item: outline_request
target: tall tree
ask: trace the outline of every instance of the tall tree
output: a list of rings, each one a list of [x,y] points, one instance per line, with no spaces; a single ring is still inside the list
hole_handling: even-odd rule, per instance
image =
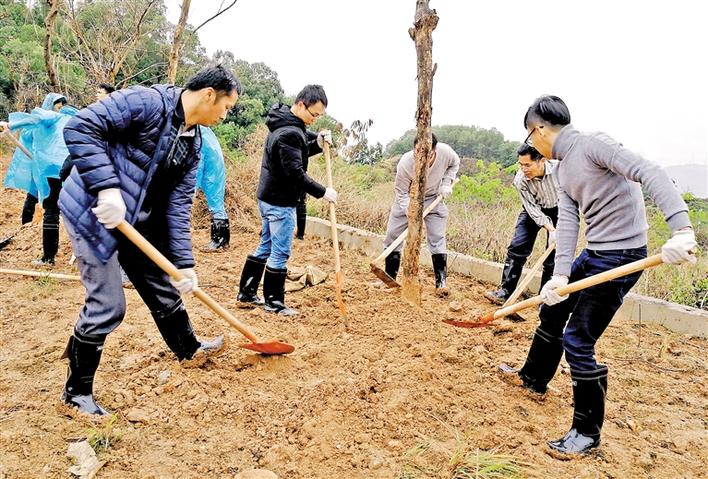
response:
[[[409,220],[409,231],[404,253],[402,273],[402,297],[412,304],[420,306],[421,302],[421,285],[418,277],[419,267],[419,258],[422,230],[422,217],[427,170],[426,164],[432,150],[432,132],[431,127],[433,78],[437,65],[433,66],[432,55],[432,33],[438,22],[436,11],[429,8],[429,0],[416,0],[416,8],[413,27],[409,29],[409,35],[415,44],[417,59],[418,95],[416,117],[417,128],[416,143],[414,150],[415,164],[415,174],[411,186],[411,199],[407,213]]]
[[[51,53],[52,51],[52,37],[58,11],[58,0],[46,0],[49,7],[48,13],[45,18],[45,30],[44,55],[45,65],[49,79],[49,83],[53,91],[59,91],[59,84]]]
[[[182,3],[180,16],[177,24],[175,30],[170,53],[168,67],[168,73],[167,77],[168,83],[174,83],[176,78],[178,63],[179,65],[179,52],[181,47],[182,37],[188,17],[191,4],[191,0],[183,0]]]
[[[174,34],[169,58],[168,69],[168,83],[174,83],[177,74],[177,70],[179,63],[179,55],[182,45],[182,38],[188,19],[191,0],[183,0],[180,17],[176,26]],[[237,0],[233,0],[228,6],[224,7],[224,0],[222,1],[217,12],[196,27],[192,32],[195,33],[204,26],[228,10],[236,4]]]

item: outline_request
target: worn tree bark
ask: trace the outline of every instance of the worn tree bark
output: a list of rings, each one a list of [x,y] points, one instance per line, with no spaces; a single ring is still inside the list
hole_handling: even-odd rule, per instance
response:
[[[429,8],[429,0],[416,0],[414,27],[409,29],[409,33],[415,44],[417,59],[418,96],[416,116],[417,130],[414,152],[415,162],[415,173],[410,192],[411,199],[408,210],[409,231],[403,256],[401,296],[412,305],[421,306],[421,286],[419,278],[419,259],[422,229],[422,216],[426,184],[427,162],[431,152],[432,144],[431,118],[432,114],[432,89],[435,70],[432,59],[432,33],[438,22],[436,11]]]
[[[59,84],[51,53],[52,47],[52,37],[58,11],[58,0],[46,0],[49,8],[45,21],[44,61],[52,91],[59,91]]]
[[[177,69],[179,62],[179,54],[181,47],[182,37],[186,24],[188,18],[191,0],[182,0],[181,13],[178,22],[176,26],[170,53],[168,67],[167,83],[174,84],[176,77]]]

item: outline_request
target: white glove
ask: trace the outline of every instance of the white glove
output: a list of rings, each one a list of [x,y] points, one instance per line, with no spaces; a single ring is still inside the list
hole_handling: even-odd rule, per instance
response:
[[[540,293],[541,297],[545,305],[551,306],[559,303],[569,298],[569,295],[561,296],[557,294],[554,290],[567,285],[569,281],[567,277],[558,275],[553,275],[551,279],[545,284]]]
[[[697,245],[695,238],[695,232],[691,229],[676,231],[670,239],[662,246],[661,252],[662,262],[670,264],[681,264],[687,262],[695,264],[697,260],[696,256],[692,252]]]
[[[195,290],[198,286],[198,282],[196,273],[193,268],[186,268],[178,270],[184,275],[184,279],[177,281],[171,277],[169,278],[170,284],[182,294],[186,294],[191,292]]]
[[[337,204],[338,192],[332,188],[328,187],[327,187],[324,195],[323,198],[331,203]]]
[[[318,133],[317,138],[317,143],[320,148],[324,148],[324,142],[327,142],[331,147],[333,143],[331,131],[329,130],[322,130]]]
[[[557,242],[557,239],[556,230],[552,230],[548,232],[548,241],[549,245]]]
[[[122,198],[121,193],[119,188],[109,188],[98,192],[98,199],[97,206],[92,210],[102,224],[108,229],[113,229],[124,220],[126,211],[126,206]]]
[[[442,195],[443,199],[446,199],[452,192],[452,186],[450,185],[441,185],[439,189],[439,194]]]

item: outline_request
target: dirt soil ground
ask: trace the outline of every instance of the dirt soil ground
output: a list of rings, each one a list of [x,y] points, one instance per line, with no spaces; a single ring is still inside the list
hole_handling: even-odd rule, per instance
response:
[[[236,310],[235,288],[244,256],[256,246],[256,233],[234,232],[230,251],[219,254],[196,253],[201,286],[265,337],[284,340],[297,346],[293,355],[265,358],[235,346],[244,339],[193,298],[186,299],[198,335],[207,337],[225,332],[232,348],[202,369],[181,369],[162,341],[147,310],[133,290],[126,290],[129,311],[123,324],[108,339],[95,384],[96,399],[118,416],[114,425],[100,430],[117,441],[98,453],[106,462],[98,478],[179,478],[234,477],[239,471],[259,467],[271,470],[281,478],[385,478],[452,477],[448,463],[457,446],[496,451],[534,466],[522,474],[529,477],[630,478],[703,478],[708,461],[706,341],[671,333],[663,328],[618,321],[611,325],[599,344],[598,357],[610,367],[607,412],[601,448],[590,456],[564,461],[552,457],[544,443],[567,432],[572,413],[571,381],[565,364],[551,383],[552,391],[542,403],[503,381],[495,369],[502,360],[518,365],[524,358],[538,316],[526,313],[527,321],[479,330],[459,330],[440,323],[445,317],[466,318],[490,308],[480,297],[485,287],[469,277],[451,275],[452,297],[442,300],[433,294],[431,273],[426,271],[423,309],[410,309],[394,294],[372,287],[367,258],[357,252],[343,251],[347,329],[337,311],[333,281],[288,295],[289,302],[303,313],[296,318],[282,318],[256,310]],[[69,443],[91,435],[90,425],[60,415],[55,409],[65,377],[66,361],[59,360],[84,296],[80,283],[0,276],[0,478],[67,477]],[[30,269],[30,261],[40,255],[40,226],[35,226],[0,252],[0,268]],[[329,271],[332,264],[329,243],[311,238],[295,243],[291,265],[314,265]],[[0,190],[0,238],[10,234],[18,224],[23,195],[16,191]],[[64,234],[55,272],[74,273],[68,262],[71,252]],[[209,241],[207,228],[195,230],[195,249]],[[461,313],[450,310],[452,300],[465,306]]]

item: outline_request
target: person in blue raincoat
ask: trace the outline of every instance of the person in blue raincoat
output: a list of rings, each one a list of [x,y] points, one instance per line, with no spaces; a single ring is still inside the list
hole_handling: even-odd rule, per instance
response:
[[[37,203],[41,202],[44,211],[42,240],[43,248],[42,257],[32,262],[35,265],[54,265],[59,242],[59,218],[58,199],[61,188],[60,170],[68,154],[63,135],[63,128],[67,121],[77,113],[77,109],[68,105],[66,97],[58,93],[48,93],[41,106],[33,109],[31,113],[18,112],[10,113],[9,122],[0,122],[0,131],[7,129],[11,131],[21,130],[20,142],[32,155],[31,159],[18,148],[13,155],[13,159],[4,178],[3,187],[16,188],[27,192],[21,218],[22,224],[31,222]]]
[[[206,249],[212,251],[223,249],[229,246],[230,238],[229,220],[225,208],[224,200],[226,181],[226,174],[223,153],[217,138],[213,131],[207,127],[200,127],[202,136],[201,157],[196,176],[196,187],[204,192],[208,208],[212,215],[211,230],[211,240]]]

